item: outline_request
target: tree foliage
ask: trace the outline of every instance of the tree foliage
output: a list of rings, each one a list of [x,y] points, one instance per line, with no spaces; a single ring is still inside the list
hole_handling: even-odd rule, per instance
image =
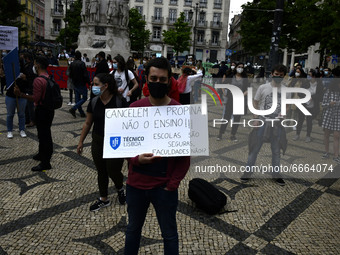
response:
[[[286,48],[289,50],[294,50],[298,53],[302,53],[307,51],[309,46],[319,43],[321,50],[328,49],[333,52],[340,52],[339,38],[340,36],[340,21],[338,11],[340,8],[340,0],[321,1],[317,0],[285,0],[284,4],[283,21],[280,40],[280,49]],[[268,12],[265,10],[275,10],[276,6],[276,1],[268,0],[255,0],[251,3],[248,3],[242,6],[243,9],[240,34],[242,35],[242,46],[253,55],[269,51],[271,41],[274,12]]]
[[[56,41],[62,43],[60,44],[65,44],[65,39],[66,37],[66,48],[70,48],[76,44],[78,40],[78,36],[80,32],[81,17],[82,1],[83,0],[78,0],[74,2],[73,3],[71,7],[71,8],[67,10],[66,17],[65,15],[64,22],[68,24],[67,25],[66,28],[61,29],[60,33],[56,40]]]
[[[165,43],[173,47],[173,49],[176,53],[176,56],[178,56],[178,53],[188,50],[189,50],[190,43],[191,37],[191,29],[188,24],[185,20],[185,16],[184,12],[180,12],[180,16],[174,24],[174,28],[170,28],[170,29],[166,31],[164,30],[162,34],[163,34],[164,40],[163,38],[164,43]]]
[[[21,12],[24,12],[26,8],[24,4],[21,4],[17,1],[0,0],[0,24],[4,26],[11,26],[18,27],[20,39],[19,37],[19,44],[22,45],[26,45],[27,43],[27,37],[25,36],[21,37],[21,32],[23,32],[27,30],[25,24],[21,23],[20,19],[17,18],[21,15]]]
[[[139,52],[144,52],[145,45],[146,46],[149,42],[151,33],[150,30],[146,29],[146,22],[136,8],[131,8],[129,11],[129,21],[128,25],[130,38],[131,46],[131,50],[133,50]]]

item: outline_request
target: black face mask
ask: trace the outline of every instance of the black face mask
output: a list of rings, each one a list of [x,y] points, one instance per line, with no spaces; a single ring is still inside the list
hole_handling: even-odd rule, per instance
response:
[[[168,92],[168,84],[164,83],[156,82],[148,82],[148,86],[149,90],[151,96],[158,99],[162,98],[166,97],[165,96]]]
[[[282,80],[283,82],[284,77],[278,76],[272,76],[272,78],[275,82],[277,84],[281,84]]]

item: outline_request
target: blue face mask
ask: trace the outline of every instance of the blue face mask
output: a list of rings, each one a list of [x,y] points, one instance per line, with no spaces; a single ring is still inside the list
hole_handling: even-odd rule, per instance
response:
[[[328,71],[324,71],[324,75],[328,75]]]
[[[101,95],[102,94],[101,87],[99,86],[92,86],[92,93],[97,96]]]
[[[118,69],[118,67],[117,63],[113,63],[112,66],[114,69]]]
[[[310,80],[313,78],[309,75],[307,75],[307,79]]]

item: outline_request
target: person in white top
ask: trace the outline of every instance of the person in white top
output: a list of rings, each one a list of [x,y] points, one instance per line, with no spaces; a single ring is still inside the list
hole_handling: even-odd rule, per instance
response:
[[[198,70],[197,73],[193,70],[192,69],[187,67],[183,69],[183,73],[179,79],[178,82],[178,87],[180,95],[180,103],[184,105],[185,104],[190,104],[191,98],[191,93],[192,87],[195,81],[203,76],[202,70]]]
[[[132,92],[138,88],[138,84],[133,73],[127,69],[125,60],[124,59],[121,55],[118,55],[114,57],[112,64],[113,69],[115,69],[109,74],[113,74],[118,88],[118,90],[126,100],[129,104],[130,100],[130,96],[132,95]],[[133,83],[133,87],[129,89],[129,85],[131,81]]]

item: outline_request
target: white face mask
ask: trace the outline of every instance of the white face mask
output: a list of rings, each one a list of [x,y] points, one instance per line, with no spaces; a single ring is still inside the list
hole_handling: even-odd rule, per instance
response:
[[[237,73],[241,74],[242,73],[244,69],[242,68],[237,68],[236,71],[237,69]]]
[[[33,66],[32,70],[34,74],[38,74],[37,73],[35,66]]]
[[[301,76],[300,75],[300,73],[296,72],[295,75],[297,77]]]
[[[231,66],[231,70],[234,70],[235,68],[235,66]]]
[[[146,62],[147,61],[143,60],[143,64],[146,64]]]

